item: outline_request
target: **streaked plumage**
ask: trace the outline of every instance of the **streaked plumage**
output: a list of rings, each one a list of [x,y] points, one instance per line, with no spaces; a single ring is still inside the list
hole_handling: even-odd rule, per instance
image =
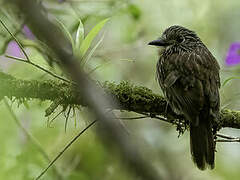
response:
[[[192,31],[180,26],[171,26],[163,32],[163,35],[157,40],[150,42],[149,45],[163,46],[157,66],[157,78],[161,88],[172,109],[179,114],[183,114],[190,123],[190,139],[191,153],[194,161],[199,169],[204,170],[207,166],[214,169],[214,157],[215,145],[212,130],[212,120],[218,117],[219,113],[219,106],[220,102],[219,95],[220,80],[219,75],[219,66],[216,60],[197,35]]]

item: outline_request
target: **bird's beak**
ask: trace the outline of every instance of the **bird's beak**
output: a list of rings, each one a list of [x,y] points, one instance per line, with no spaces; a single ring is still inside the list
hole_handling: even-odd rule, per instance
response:
[[[156,40],[154,40],[148,43],[148,45],[159,46],[168,46],[169,44],[170,43],[166,42],[166,40],[160,38]]]

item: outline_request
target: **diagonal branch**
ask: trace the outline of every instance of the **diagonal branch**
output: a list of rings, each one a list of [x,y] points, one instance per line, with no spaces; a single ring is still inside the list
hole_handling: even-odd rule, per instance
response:
[[[161,179],[158,172],[153,166],[151,162],[148,161],[146,157],[142,156],[137,145],[135,141],[124,133],[119,122],[112,119],[115,117],[113,113],[106,113],[106,107],[115,107],[113,99],[104,95],[104,92],[102,88],[97,87],[95,83],[79,68],[78,60],[72,54],[72,50],[70,44],[65,37],[61,31],[51,22],[43,12],[43,8],[34,1],[30,0],[25,0],[23,5],[22,0],[11,0],[10,2],[23,12],[27,21],[30,26],[36,37],[45,42],[48,46],[54,53],[61,63],[59,67],[67,73],[72,79],[76,84],[76,91],[81,94],[81,98],[90,108],[95,116],[99,121],[100,127],[98,128],[98,132],[101,136],[104,143],[110,145],[110,144],[118,148],[121,156],[135,174],[142,179],[157,180]],[[104,129],[106,131],[101,131]]]

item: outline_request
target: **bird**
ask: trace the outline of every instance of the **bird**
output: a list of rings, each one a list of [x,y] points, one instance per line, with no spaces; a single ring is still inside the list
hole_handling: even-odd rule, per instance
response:
[[[219,108],[220,104],[219,89],[221,85],[219,73],[220,67],[217,61],[195,32],[179,25],[174,25],[169,27],[162,33],[161,37],[148,43],[150,45],[161,47],[159,51],[159,59],[156,66],[156,78],[168,103],[168,104],[175,113],[183,115],[185,119],[189,124],[190,134],[190,149],[193,161],[200,170],[205,170],[206,168],[213,169],[215,165],[215,146],[213,128],[213,121],[219,119]]]

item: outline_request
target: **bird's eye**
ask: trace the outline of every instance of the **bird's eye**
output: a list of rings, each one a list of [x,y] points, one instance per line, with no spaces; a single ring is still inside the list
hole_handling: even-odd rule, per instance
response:
[[[184,41],[184,37],[182,36],[178,36],[176,39],[178,43],[182,43]]]

